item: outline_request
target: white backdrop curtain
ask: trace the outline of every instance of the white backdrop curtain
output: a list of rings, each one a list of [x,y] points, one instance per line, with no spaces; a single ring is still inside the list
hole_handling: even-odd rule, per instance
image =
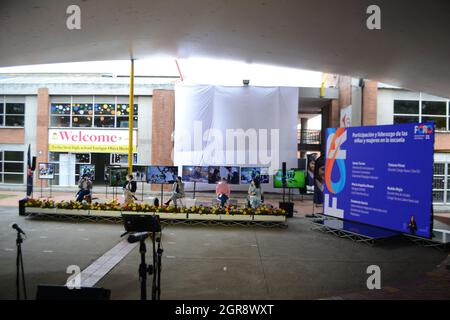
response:
[[[174,144],[174,163],[179,166],[186,165],[218,165],[259,166],[270,167],[271,171],[280,168],[283,161],[287,162],[287,168],[297,168],[297,142],[298,88],[290,87],[221,86],[180,84],[175,87],[175,121]],[[271,189],[271,184],[264,189]]]

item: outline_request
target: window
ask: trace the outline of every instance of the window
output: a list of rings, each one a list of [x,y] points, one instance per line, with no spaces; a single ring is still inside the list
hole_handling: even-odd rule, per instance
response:
[[[419,114],[419,101],[399,100],[395,100],[394,103],[394,113],[397,114]]]
[[[91,162],[91,154],[89,153],[75,153],[75,183],[78,183],[79,177],[80,165],[85,164],[90,164]],[[59,185],[59,181],[60,175],[59,171],[60,159],[60,155],[62,154],[66,154],[68,153],[56,152],[49,152],[49,162],[56,164],[55,165],[55,177],[53,181],[52,182],[53,185]]]
[[[20,103],[9,101],[11,98],[3,96],[4,97],[0,97],[0,126],[13,127],[24,127],[25,117],[24,118],[25,110],[25,103]]]
[[[128,164],[128,154],[111,154],[111,164]],[[133,153],[133,164],[137,164],[137,153]]]
[[[0,183],[20,184],[24,183],[24,151],[0,151]]]
[[[95,104],[94,111],[94,119],[95,117],[94,126],[97,127],[115,127],[115,104],[107,103],[97,103],[99,104]]]
[[[53,127],[66,127],[85,128],[89,127],[104,128],[128,128],[129,116],[129,104],[125,103],[119,103],[119,101],[125,101],[127,97],[94,97],[89,98],[83,97],[66,97],[60,98],[62,101],[66,99],[71,101],[60,103],[52,103],[50,107],[50,125]],[[137,129],[138,116],[138,105],[134,103],[133,112],[133,126]],[[91,103],[85,102],[90,99]],[[80,103],[82,101],[86,103]]]
[[[51,104],[51,108],[50,112],[51,116],[50,125],[53,127],[70,127],[70,112],[71,104],[69,103],[61,103],[59,104]]]
[[[77,103],[72,105],[72,127],[92,127],[93,115],[93,105],[88,103]]]
[[[435,162],[434,165],[433,188],[432,195],[433,193],[433,203],[445,203],[446,201],[447,177],[448,177],[447,173],[449,169],[447,163],[443,163]]]
[[[449,130],[448,101],[428,101],[398,100],[394,100],[394,124],[398,124],[420,122],[434,122],[436,130]]]

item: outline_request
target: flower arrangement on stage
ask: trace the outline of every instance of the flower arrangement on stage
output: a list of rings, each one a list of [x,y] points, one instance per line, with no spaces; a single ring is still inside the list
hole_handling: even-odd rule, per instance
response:
[[[46,208],[51,208],[81,210],[123,211],[134,212],[176,213],[181,213],[207,215],[207,214],[220,215],[267,215],[282,216],[286,215],[286,210],[275,208],[269,205],[263,205],[255,209],[251,208],[238,208],[235,206],[227,206],[223,208],[217,206],[207,207],[209,206],[196,205],[189,207],[176,207],[172,205],[166,206],[156,206],[144,203],[122,204],[115,200],[107,202],[96,202],[89,204],[85,202],[67,201],[63,201],[56,203],[52,200],[28,199],[25,204],[25,207]]]
[[[55,208],[55,202],[52,200],[47,199],[43,200],[30,198],[25,202],[25,207],[29,207],[46,208]]]
[[[90,205],[86,203],[77,202],[72,200],[70,201],[63,201],[56,203],[56,208],[61,209],[66,209],[71,210],[69,209],[76,210],[88,210],[90,209]]]

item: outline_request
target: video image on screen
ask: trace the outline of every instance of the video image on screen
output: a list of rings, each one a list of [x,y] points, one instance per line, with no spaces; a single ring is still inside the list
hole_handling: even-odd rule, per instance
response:
[[[128,169],[129,168],[112,167],[110,167],[110,186],[113,187],[123,187],[127,181]]]
[[[133,179],[136,181],[140,182],[144,181],[143,182],[147,181],[146,177],[147,171],[147,166],[133,166],[132,175],[133,173]]]
[[[269,183],[269,176],[268,171],[269,171],[267,167],[241,167],[241,184],[250,184],[252,180],[256,177],[260,178],[260,183]]]
[[[80,177],[82,177],[86,174],[91,181],[95,180],[95,165],[88,164],[86,165],[80,165],[79,171],[80,175]]]
[[[178,175],[178,167],[174,166],[150,166],[148,167],[147,168],[147,182],[153,184],[170,184],[174,183]]]
[[[302,170],[292,169],[286,171],[286,188],[304,188],[305,186],[305,172]],[[273,184],[274,188],[281,188],[283,187],[282,178],[282,170],[278,170],[274,176],[273,180]]]
[[[212,184],[216,184],[217,183],[223,178],[225,178],[228,184],[240,184],[239,179],[240,167],[232,166],[210,166],[209,169],[208,179],[208,183]]]
[[[183,166],[182,169],[182,178],[184,182],[208,183],[208,167],[206,166]]]

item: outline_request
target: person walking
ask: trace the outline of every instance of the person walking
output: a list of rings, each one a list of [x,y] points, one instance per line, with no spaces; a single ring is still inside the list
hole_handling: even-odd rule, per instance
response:
[[[135,198],[135,193],[137,189],[137,186],[136,181],[133,180],[133,175],[129,174],[127,177],[127,181],[123,187],[124,191],[125,203],[128,204],[133,204],[135,200],[137,200],[136,196]]]
[[[221,203],[221,207],[223,208],[228,200],[231,192],[229,184],[227,183],[227,179],[224,177],[222,177],[220,182],[217,184],[216,189],[217,198]]]
[[[176,208],[177,206],[177,200],[182,198],[185,196],[184,189],[184,183],[182,182],[182,178],[179,176],[177,176],[172,188],[172,194],[168,201],[164,204],[167,206],[169,205],[171,201],[173,201]]]

